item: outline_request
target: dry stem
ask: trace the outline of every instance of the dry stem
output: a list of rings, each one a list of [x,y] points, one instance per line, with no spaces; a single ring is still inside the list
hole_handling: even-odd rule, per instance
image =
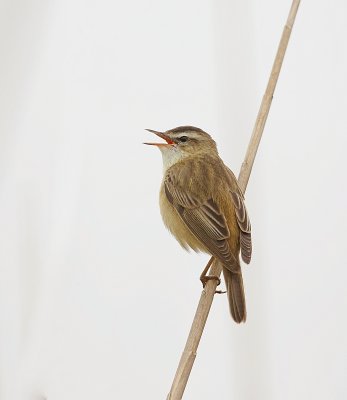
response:
[[[245,192],[258,148],[270,108],[273,96],[292,29],[300,2],[300,0],[293,0],[291,7],[280,41],[267,86],[257,117],[244,161],[242,165],[238,180],[241,190]],[[195,359],[197,350],[206,322],[211,307],[217,284],[217,280],[208,280],[202,293],[200,299],[186,344],[177,369],[167,400],[181,400]],[[210,275],[220,276],[222,270],[222,266],[219,261],[215,260],[212,265]]]

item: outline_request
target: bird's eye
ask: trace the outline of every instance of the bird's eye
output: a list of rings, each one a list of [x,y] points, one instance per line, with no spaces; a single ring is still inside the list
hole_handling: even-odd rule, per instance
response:
[[[188,141],[188,137],[186,136],[182,136],[177,139],[181,142],[187,142]]]

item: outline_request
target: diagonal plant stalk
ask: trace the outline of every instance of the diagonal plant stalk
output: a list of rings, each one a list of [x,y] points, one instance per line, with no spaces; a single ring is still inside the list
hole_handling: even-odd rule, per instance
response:
[[[269,79],[256,120],[244,161],[242,164],[238,180],[240,187],[244,194],[246,189],[259,145],[270,108],[273,96],[293,26],[300,2],[300,0],[293,0],[286,23],[284,27]],[[214,296],[217,285],[217,280],[209,280],[202,292],[186,344],[179,363],[167,400],[181,400],[193,365],[195,360],[199,343],[207,320]],[[209,275],[220,276],[222,269],[221,263],[216,259],[212,265]]]

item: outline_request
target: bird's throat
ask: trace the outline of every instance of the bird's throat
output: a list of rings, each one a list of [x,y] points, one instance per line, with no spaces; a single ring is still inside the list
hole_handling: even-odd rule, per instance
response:
[[[172,166],[183,159],[183,153],[175,146],[161,146],[159,148],[162,154],[163,164],[163,169],[164,173]]]

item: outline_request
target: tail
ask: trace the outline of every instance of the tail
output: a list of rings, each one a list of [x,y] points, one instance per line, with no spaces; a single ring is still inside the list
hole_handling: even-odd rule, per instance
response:
[[[246,307],[244,290],[243,285],[243,281],[241,271],[241,269],[239,273],[234,273],[224,267],[223,268],[223,272],[226,285],[229,304],[230,311],[233,319],[238,323],[246,321]]]

